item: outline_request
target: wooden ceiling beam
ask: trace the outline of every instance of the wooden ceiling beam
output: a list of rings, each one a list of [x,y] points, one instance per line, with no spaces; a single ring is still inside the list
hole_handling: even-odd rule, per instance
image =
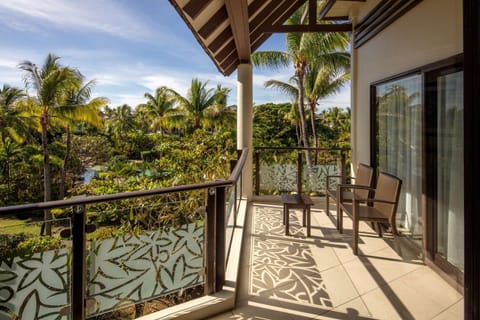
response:
[[[192,20],[196,18],[212,1],[213,0],[191,0],[182,8],[185,13],[189,15]]]
[[[333,6],[335,4],[336,0],[328,0],[325,4],[321,10],[319,14],[319,20],[320,20],[324,19]]]
[[[317,1],[315,0],[309,0],[308,6],[309,18],[309,24],[312,25],[316,24],[317,22]]]
[[[237,50],[239,60],[242,61],[249,62],[251,53],[250,48],[250,37],[248,11],[248,5],[247,0],[225,0],[225,4],[230,22],[230,25],[232,30],[233,36]]]
[[[228,14],[226,10],[225,6],[222,6],[200,29],[198,33],[202,38],[206,39],[216,30],[218,26],[225,22],[228,18]]]

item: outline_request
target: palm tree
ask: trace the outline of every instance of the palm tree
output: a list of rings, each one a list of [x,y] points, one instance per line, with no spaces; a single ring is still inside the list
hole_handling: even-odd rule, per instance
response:
[[[264,87],[268,88],[272,88],[288,96],[292,99],[292,107],[290,111],[286,116],[287,120],[289,120],[295,127],[297,138],[299,148],[302,144],[301,124],[300,124],[298,108],[298,99],[299,93],[298,86],[295,85],[297,81],[296,77],[292,77],[288,83],[281,81],[272,79],[268,80],[264,83]]]
[[[311,65],[306,75],[305,82],[305,96],[309,106],[311,123],[312,132],[314,147],[318,147],[315,121],[316,115],[316,108],[318,101],[336,93],[350,80],[350,74],[344,67],[343,70],[332,70],[324,65],[313,62]]]
[[[27,88],[31,88],[35,91],[36,95],[28,99],[28,104],[36,113],[38,117],[41,135],[41,140],[43,155],[44,183],[44,201],[48,201],[52,200],[52,192],[51,169],[48,147],[48,131],[54,118],[62,119],[68,117],[77,112],[75,106],[66,105],[66,93],[73,87],[78,87],[81,81],[81,77],[78,71],[68,67],[63,67],[58,63],[59,57],[49,53],[44,64],[40,67],[30,61],[24,61],[19,64],[19,68],[25,72],[24,80]],[[45,230],[47,234],[51,234],[51,215],[49,210],[45,210]]]
[[[150,118],[151,122],[150,129],[154,131],[159,130],[162,136],[165,128],[171,127],[169,121],[168,115],[172,113],[174,109],[174,103],[173,98],[167,87],[163,86],[156,89],[155,94],[145,93],[144,97],[147,98],[147,102],[139,106],[139,108],[144,109],[148,118]]]
[[[113,109],[108,108],[105,109],[108,119],[106,125],[106,130],[108,134],[113,136],[118,139],[122,139],[126,133],[133,131],[136,127],[132,109],[128,104],[124,104]]]
[[[209,81],[203,82],[195,78],[191,80],[191,85],[187,92],[187,96],[185,98],[177,92],[171,89],[167,89],[173,96],[175,100],[179,105],[179,112],[170,118],[184,128],[189,127],[194,130],[203,127],[208,127],[212,125],[210,116],[216,113],[211,110],[216,106],[218,106],[218,101],[226,101],[226,93],[224,89],[219,91],[212,88],[208,89],[206,87]]]
[[[4,84],[0,91],[0,142],[5,143],[7,137],[9,137],[18,143],[23,143],[25,135],[28,135],[29,130],[33,125],[33,120],[27,112],[21,108],[20,102],[26,95],[23,90],[13,87]]]
[[[5,173],[6,180],[7,186],[7,190],[6,203],[8,204],[11,191],[11,172],[12,160],[14,157],[22,152],[22,150],[19,145],[10,139],[8,136],[0,147],[0,157],[1,161],[4,165],[3,168],[0,167]]]
[[[297,79],[298,93],[298,104],[301,128],[302,139],[304,147],[309,147],[308,135],[305,116],[304,97],[304,78],[311,63],[315,62],[328,65],[335,69],[339,66],[346,66],[349,62],[349,55],[345,50],[348,44],[348,36],[343,33],[329,33],[288,33],[286,36],[286,52],[276,51],[263,51],[257,52],[252,55],[252,63],[257,66],[267,67],[275,70],[281,68],[293,65],[294,71],[294,75]],[[297,25],[303,23],[302,16],[305,6],[287,20],[287,24],[293,24]],[[310,166],[311,163],[310,154],[307,151],[307,161]]]
[[[63,199],[65,190],[66,171],[69,161],[71,146],[71,134],[73,129],[78,126],[78,121],[85,123],[97,128],[101,127],[102,121],[100,114],[100,108],[107,106],[108,100],[103,97],[98,97],[91,99],[91,91],[96,81],[91,80],[83,84],[79,88],[73,87],[68,90],[66,105],[74,108],[75,112],[70,114],[66,114],[62,122],[66,132],[66,150],[63,162],[59,192],[59,199]]]

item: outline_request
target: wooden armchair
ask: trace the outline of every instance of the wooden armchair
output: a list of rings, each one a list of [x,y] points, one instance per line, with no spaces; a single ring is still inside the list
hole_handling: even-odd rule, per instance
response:
[[[359,223],[361,220],[375,223],[380,237],[382,237],[382,233],[381,224],[388,224],[394,236],[397,232],[395,219],[398,201],[400,193],[402,182],[398,177],[381,172],[377,180],[377,185],[375,189],[366,187],[358,186],[353,187],[355,189],[374,192],[374,197],[371,199],[361,197],[358,192],[353,191],[353,200],[350,202],[344,202],[342,188],[352,188],[351,185],[337,185],[337,210],[341,215],[343,210],[352,218],[353,226],[353,254],[358,255],[358,243]],[[343,226],[341,223],[339,231],[343,232]]]
[[[373,168],[365,164],[358,164],[357,173],[357,177],[346,177],[344,178],[352,180],[356,183],[349,185],[356,186],[354,185],[369,187],[369,188],[373,187],[373,178],[374,172]],[[337,203],[337,190],[330,187],[332,177],[333,178],[338,179],[342,179],[342,176],[326,176],[326,188],[325,192],[326,198],[326,207],[327,215],[329,215],[329,210],[330,198]],[[352,191],[346,191],[347,188],[343,188],[342,191],[343,202],[351,202],[353,198],[353,194]],[[342,223],[342,215],[337,205],[337,229],[339,230]],[[356,191],[359,198],[368,198],[368,190],[363,190],[359,189]]]

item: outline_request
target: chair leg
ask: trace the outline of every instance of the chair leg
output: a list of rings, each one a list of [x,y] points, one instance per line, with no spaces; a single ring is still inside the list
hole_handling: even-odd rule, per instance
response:
[[[326,192],[326,215],[329,216],[329,199],[328,192]]]
[[[383,237],[383,233],[382,226],[380,222],[377,222],[376,225],[377,231],[380,238]]]
[[[343,212],[338,203],[337,204],[337,228],[339,231],[339,233],[343,233]]]
[[[358,246],[359,228],[359,220],[357,219],[351,218],[353,219],[352,223],[353,221],[353,253],[354,255],[358,255]]]
[[[303,220],[302,218],[303,223],[303,227],[307,226],[306,225],[306,208],[303,208],[302,211],[302,216]]]

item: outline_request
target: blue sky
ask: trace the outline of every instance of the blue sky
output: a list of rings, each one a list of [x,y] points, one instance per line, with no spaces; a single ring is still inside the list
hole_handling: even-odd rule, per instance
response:
[[[192,78],[198,78],[213,87],[219,84],[232,89],[228,104],[236,104],[236,72],[229,77],[222,76],[167,0],[0,0],[0,33],[2,37],[0,43],[0,85],[7,84],[23,88],[22,73],[17,67],[20,62],[28,60],[41,65],[49,52],[61,57],[60,63],[79,69],[88,80],[96,79],[94,95],[107,97],[112,107],[127,103],[133,107],[145,101],[144,92],[153,92],[157,87],[167,86],[185,95]],[[293,71],[288,69],[276,72],[254,69],[254,104],[268,102],[289,102],[289,98],[273,90],[263,88],[263,83],[269,79],[288,81]],[[339,94],[320,101],[320,109],[334,106],[349,107],[350,94],[347,88]],[[273,35],[260,49],[284,50],[284,35]]]

